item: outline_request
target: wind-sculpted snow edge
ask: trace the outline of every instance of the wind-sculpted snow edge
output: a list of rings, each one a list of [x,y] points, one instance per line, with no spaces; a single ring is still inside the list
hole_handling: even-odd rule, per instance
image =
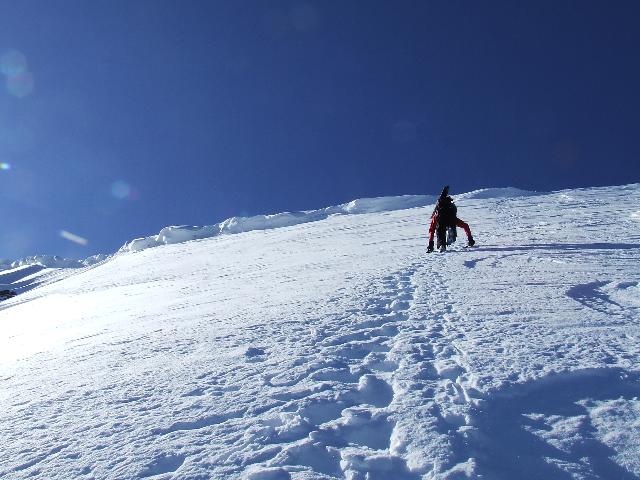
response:
[[[423,195],[405,195],[401,196],[357,199],[350,202],[339,205],[316,210],[292,212],[285,212],[269,215],[259,215],[248,217],[232,217],[214,225],[198,226],[191,226],[185,225],[164,227],[157,235],[135,239],[127,243],[120,248],[119,252],[134,252],[161,245],[180,243],[192,240],[207,238],[223,235],[286,227],[323,220],[334,215],[340,215],[373,213],[427,206],[435,202],[436,197]]]
[[[429,195],[405,195],[397,196],[358,199],[336,206],[315,210],[292,212],[286,212],[269,215],[259,215],[248,217],[232,217],[214,225],[200,226],[192,226],[184,225],[164,227],[157,235],[134,239],[121,247],[118,252],[134,252],[157,246],[213,237],[218,235],[231,234],[293,226],[299,224],[323,220],[334,215],[342,215],[374,213],[429,206],[435,203],[437,196]],[[501,188],[482,189],[454,196],[460,199],[510,198],[515,197],[538,195],[539,193],[509,187]]]
[[[465,199],[465,200],[478,199],[496,199],[501,198],[503,199],[521,197],[528,197],[548,194],[548,192],[540,192],[524,190],[513,187],[505,187],[503,188],[486,188],[480,189],[454,196],[455,198],[460,200]]]

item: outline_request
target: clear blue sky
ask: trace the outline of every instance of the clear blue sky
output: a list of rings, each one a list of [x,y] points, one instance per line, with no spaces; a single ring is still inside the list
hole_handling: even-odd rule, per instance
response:
[[[438,193],[445,182],[457,193],[487,186],[510,186],[540,190],[640,182],[640,56],[639,1],[568,1],[282,1],[2,0],[0,23],[0,195],[3,213],[0,231],[0,259],[53,253],[74,258],[116,251],[126,240],[155,233],[168,224],[212,224],[230,216],[317,208],[367,196]],[[84,246],[60,236],[62,229],[89,240]]]

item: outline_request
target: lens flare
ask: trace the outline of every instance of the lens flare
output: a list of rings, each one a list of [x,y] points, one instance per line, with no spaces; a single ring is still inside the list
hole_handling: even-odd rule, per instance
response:
[[[14,76],[7,76],[7,89],[9,93],[17,97],[21,98],[25,97],[29,95],[33,92],[34,84],[34,80],[32,74],[28,72],[23,72],[19,74]]]
[[[89,243],[87,239],[80,236],[72,233],[65,230],[61,230],[59,233],[61,237],[72,242],[82,246],[86,246]]]
[[[16,76],[25,73],[27,70],[27,64],[26,57],[21,52],[14,50],[8,50],[0,56],[0,72],[9,77]]]
[[[130,185],[122,180],[119,180],[112,183],[111,188],[111,192],[114,197],[118,199],[123,200],[131,197],[132,189]]]
[[[26,57],[22,53],[15,50],[10,50],[0,55],[0,72],[6,76],[6,86],[7,90],[10,94],[19,98],[23,98],[29,95],[33,92],[34,84],[34,77],[28,70]]]
[[[11,165],[8,163],[4,162],[0,162],[0,170],[4,170],[7,171],[11,169]]]

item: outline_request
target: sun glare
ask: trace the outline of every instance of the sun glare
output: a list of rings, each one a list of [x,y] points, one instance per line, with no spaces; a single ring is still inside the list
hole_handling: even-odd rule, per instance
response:
[[[28,96],[32,93],[34,86],[34,79],[32,74],[28,69],[27,61],[25,55],[18,51],[14,50],[8,50],[0,56],[0,72],[6,76],[6,87],[8,92],[12,95],[21,98]]]

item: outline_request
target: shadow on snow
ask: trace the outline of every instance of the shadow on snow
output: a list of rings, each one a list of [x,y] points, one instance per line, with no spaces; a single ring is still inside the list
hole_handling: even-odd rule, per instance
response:
[[[594,478],[622,480],[640,480],[638,476],[628,471],[613,461],[612,457],[619,453],[598,440],[586,407],[577,402],[583,400],[596,401],[622,398],[631,399],[640,396],[640,381],[638,375],[618,369],[586,369],[568,374],[553,375],[524,384],[511,385],[496,393],[488,401],[488,406],[478,415],[477,424],[479,433],[470,440],[460,439],[459,446],[478,459],[479,471],[490,474],[486,478],[509,479],[545,479],[568,480],[575,477],[559,465],[573,465],[588,470],[587,478]],[[562,450],[532,432],[551,429],[529,414],[580,419],[578,437]]]

